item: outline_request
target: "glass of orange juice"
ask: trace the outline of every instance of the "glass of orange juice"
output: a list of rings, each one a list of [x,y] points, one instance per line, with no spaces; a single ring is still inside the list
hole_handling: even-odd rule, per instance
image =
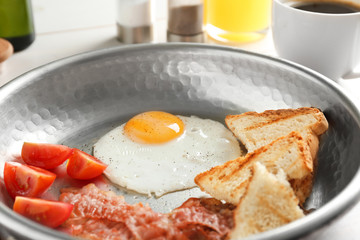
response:
[[[252,42],[261,39],[266,35],[270,22],[272,0],[205,0],[204,12],[205,10],[204,19],[206,30],[209,36],[215,40],[225,43],[229,43],[231,44]]]

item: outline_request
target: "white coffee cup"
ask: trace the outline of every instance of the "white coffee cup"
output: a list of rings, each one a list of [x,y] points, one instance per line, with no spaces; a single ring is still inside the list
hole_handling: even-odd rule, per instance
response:
[[[346,79],[351,78],[360,78],[360,73],[355,72],[356,67],[360,64],[360,12],[337,14],[339,13],[321,13],[297,9],[295,6],[306,2],[305,0],[299,0],[295,1],[287,0],[273,0],[272,21],[272,30],[274,45],[279,57],[301,64],[323,74],[328,77],[336,81],[342,78]],[[360,0],[345,0],[348,2],[360,7]],[[313,0],[312,2],[321,2]],[[340,0],[332,2],[339,2]]]

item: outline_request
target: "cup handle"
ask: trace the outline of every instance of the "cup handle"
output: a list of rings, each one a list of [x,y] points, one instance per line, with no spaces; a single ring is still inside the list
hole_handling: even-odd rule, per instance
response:
[[[360,65],[357,69],[357,70],[352,71],[345,74],[342,78],[342,79],[346,80],[350,80],[359,78],[360,80]]]

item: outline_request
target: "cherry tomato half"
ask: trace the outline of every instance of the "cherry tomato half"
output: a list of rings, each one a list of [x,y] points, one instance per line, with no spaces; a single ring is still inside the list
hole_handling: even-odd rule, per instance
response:
[[[63,145],[43,143],[34,143],[24,142],[22,149],[21,155],[24,162],[30,165],[47,169],[53,169],[61,164],[71,156],[73,149]]]
[[[54,181],[56,177],[56,174],[40,168],[19,163],[15,162],[5,162],[4,169],[4,180],[6,188],[10,196],[14,198],[19,195],[22,196],[34,197],[38,197],[48,189]]]
[[[45,199],[32,198],[17,196],[14,203],[13,208],[14,211],[28,218],[46,226],[50,227],[55,228],[59,226],[68,219],[71,213],[73,208],[72,204],[57,201],[43,200]]]
[[[74,149],[73,155],[69,158],[67,165],[67,172],[70,177],[77,179],[85,180],[94,178],[102,174],[105,169],[106,169],[107,165],[101,162],[101,161],[94,157],[78,149]]]

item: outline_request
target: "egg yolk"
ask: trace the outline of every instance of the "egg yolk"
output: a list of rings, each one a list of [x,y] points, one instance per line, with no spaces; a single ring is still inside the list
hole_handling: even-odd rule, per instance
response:
[[[124,128],[125,134],[132,140],[139,143],[154,144],[167,142],[176,138],[182,134],[184,130],[184,124],[180,118],[176,116],[169,113],[158,111],[151,111],[139,114],[130,119],[126,124]]]

